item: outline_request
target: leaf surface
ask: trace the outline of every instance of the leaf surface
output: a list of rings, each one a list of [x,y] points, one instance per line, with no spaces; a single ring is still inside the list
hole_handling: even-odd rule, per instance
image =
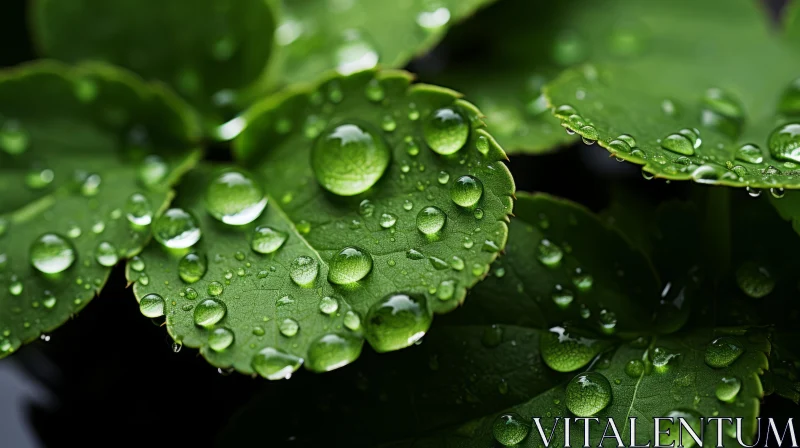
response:
[[[171,196],[170,186],[200,156],[195,147],[199,132],[187,106],[159,85],[147,84],[127,72],[101,65],[84,65],[71,68],[49,61],[2,72],[0,80],[0,250],[0,356],[7,355],[44,332],[53,330],[86,305],[103,286],[116,260],[133,256],[141,250],[150,235],[145,220],[167,203]],[[35,252],[36,241],[46,234],[54,234],[64,246],[48,245],[53,251]],[[128,219],[129,197],[140,194],[140,205],[134,210],[141,225],[134,226]]]
[[[303,2],[283,1],[281,19],[276,32],[276,78],[282,83],[306,82],[315,81],[321,74],[334,69],[343,74],[374,68],[377,63],[389,68],[400,68],[440,40],[450,26],[468,16],[493,0],[448,0],[432,2],[425,0],[412,0],[396,2],[376,0],[338,1],[312,0]]]
[[[796,188],[798,161],[791,156],[792,136],[790,127],[781,138],[776,132],[796,120],[791,118],[796,112],[790,87],[800,66],[796,46],[787,44],[770,25],[754,1],[695,2],[658,2],[659,7],[633,2],[624,3],[632,10],[647,9],[652,25],[665,31],[651,34],[644,55],[626,63],[598,64],[588,71],[586,67],[567,70],[548,86],[545,93],[566,127],[607,149],[616,157],[643,165],[645,172],[667,179],[694,180],[701,183],[760,188]]]
[[[275,19],[269,4],[264,0],[180,0],[176,1],[140,0],[124,0],[109,2],[102,0],[44,0],[33,3],[33,29],[41,51],[46,55],[70,62],[90,60],[108,62],[128,68],[147,78],[159,79],[169,84],[201,111],[212,123],[229,117],[237,105],[238,91],[255,82],[265,69],[272,50]]]
[[[503,153],[485,130],[477,110],[451,91],[427,85],[412,85],[406,72],[368,72],[332,78],[309,90],[301,90],[263,101],[241,117],[244,130],[235,140],[235,154],[244,166],[250,167],[269,200],[265,211],[250,225],[226,226],[208,215],[203,197],[207,183],[219,173],[198,169],[181,186],[174,206],[185,208],[196,216],[204,237],[191,249],[209,261],[206,274],[194,284],[186,285],[179,279],[178,264],[183,254],[170,254],[154,243],[142,255],[147,267],[142,273],[127,269],[131,282],[145,274],[150,282],[134,286],[137,299],[154,292],[166,299],[167,329],[176,340],[199,350],[214,365],[251,373],[258,369],[260,353],[274,349],[290,355],[313,371],[333,370],[356,359],[364,336],[380,352],[407,346],[426,332],[431,313],[449,312],[463,302],[467,289],[483,278],[505,243],[514,187]],[[312,167],[312,148],[337,139],[337,133],[355,126],[372,136],[377,145],[385,144],[391,160],[383,176],[368,190],[352,196],[335,195],[321,186]],[[407,293],[418,298],[421,323],[419,331],[389,342],[383,336],[393,334],[371,310],[393,293]],[[441,108],[455,108],[464,118],[463,148],[445,157],[427,147],[422,129]],[[352,282],[335,280],[343,271],[332,267],[340,252],[352,246],[367,254],[372,266],[364,277]],[[226,306],[225,318],[207,328],[196,325],[197,306],[207,298],[213,281],[225,290],[215,298]],[[451,198],[451,190],[461,176],[472,176],[483,184],[479,201],[471,207],[458,206]],[[267,226],[287,237],[281,248],[264,255],[251,249],[254,227]],[[432,234],[424,234],[417,220],[433,205],[447,216],[443,228]],[[234,334],[233,342],[223,349],[211,350],[208,338],[220,327]],[[340,337],[347,341],[348,350],[316,350],[327,338]],[[366,165],[344,154],[346,178]],[[337,302],[336,310],[326,314],[320,309],[322,300]],[[414,327],[387,319],[400,333]],[[300,262],[309,268],[309,277],[295,275]],[[194,290],[198,297],[189,300],[185,287]],[[329,160],[327,165],[338,165],[339,160]]]

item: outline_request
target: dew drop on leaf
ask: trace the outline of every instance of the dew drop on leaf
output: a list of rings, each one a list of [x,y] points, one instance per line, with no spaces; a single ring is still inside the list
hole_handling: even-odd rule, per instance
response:
[[[426,142],[431,149],[438,154],[447,155],[453,154],[459,151],[466,143],[469,137],[470,127],[466,119],[461,111],[452,107],[437,109],[423,122],[423,134]]]
[[[323,188],[335,194],[342,196],[353,196],[364,192],[377,183],[384,173],[391,159],[391,154],[383,138],[364,124],[342,124],[331,129],[315,141],[311,154],[311,163],[316,179]]]
[[[661,146],[662,148],[675,153],[685,155],[694,155],[694,147],[689,138],[682,134],[678,133],[673,133],[662,139]]]
[[[340,285],[350,284],[358,281],[367,276],[372,269],[373,263],[371,255],[367,251],[357,247],[351,246],[343,249],[332,258],[330,265],[328,276],[328,280],[332,283]]]
[[[365,334],[372,347],[379,352],[391,351],[410,346],[422,338],[429,328],[432,321],[432,316],[427,307],[427,303],[424,298],[402,293],[393,293],[384,297],[372,306],[367,314]]]
[[[568,383],[565,395],[566,401],[566,405],[570,412],[579,417],[589,417],[596,414],[608,406],[612,398],[612,390],[609,381],[601,373],[592,371],[583,373],[577,375]]]
[[[0,127],[0,148],[10,155],[18,155],[23,153],[28,149],[29,143],[29,136],[27,132],[17,120],[6,120]]]
[[[768,142],[770,153],[775,159],[793,162],[800,162],[800,124],[796,123],[789,123],[781,126],[774,130],[770,136]]]
[[[165,302],[160,295],[152,293],[144,296],[139,303],[140,312],[145,316],[151,318],[156,318],[164,315]]]
[[[104,241],[99,243],[95,250],[95,258],[98,264],[102,266],[109,267],[116,265],[119,260],[116,247],[107,241]]]
[[[563,257],[563,252],[561,248],[548,240],[549,239],[542,239],[537,249],[537,259],[544,265],[552,268],[558,266]]]
[[[75,250],[72,245],[66,238],[54,233],[45,233],[35,240],[30,248],[30,260],[32,265],[41,272],[47,274],[55,274],[63,272],[67,269],[74,263],[76,256]]]
[[[337,299],[329,296],[325,296],[320,300],[319,304],[319,308],[322,313],[329,315],[335,313],[339,308],[339,304]]]
[[[164,246],[171,249],[184,249],[192,246],[201,238],[201,231],[194,216],[182,209],[178,208],[170,208],[157,218],[153,226],[153,237]]]
[[[450,189],[450,196],[454,203],[462,207],[470,208],[476,205],[481,198],[483,193],[483,185],[480,180],[472,176],[466,175],[467,176],[462,176],[455,180]]]
[[[248,173],[238,170],[228,170],[220,173],[208,184],[205,196],[205,206],[209,214],[216,219],[226,224],[233,225],[243,225],[251,223],[261,215],[267,204],[267,200],[259,183]]]
[[[312,284],[318,275],[319,267],[318,263],[314,258],[307,256],[299,256],[292,261],[290,268],[290,276],[294,283],[300,286],[306,286]]]
[[[733,402],[741,389],[741,381],[735,377],[723,377],[717,385],[715,389],[715,395],[720,401],[727,402]]]
[[[522,417],[515,413],[507,413],[499,416],[495,419],[492,428],[492,432],[494,437],[497,442],[505,446],[515,446],[524,440],[530,431],[530,426]]]
[[[262,254],[270,254],[278,250],[284,243],[289,236],[284,232],[276,230],[268,226],[257,226],[254,231],[251,243],[251,248],[256,252]]]
[[[127,200],[125,207],[126,216],[129,222],[137,226],[146,226],[151,224],[153,216],[153,208],[148,198],[140,193],[134,193]]]
[[[207,268],[207,257],[203,254],[191,252],[182,257],[178,264],[178,274],[183,281],[190,284],[198,281],[205,275]]]
[[[305,366],[312,371],[319,372],[325,372],[334,370],[344,366],[357,359],[360,354],[363,343],[362,339],[351,334],[332,333],[323,335],[310,344],[308,351],[308,359]]]
[[[553,327],[548,332],[541,335],[539,346],[542,358],[547,366],[558,372],[571,372],[579,369],[587,365],[599,352],[601,345],[597,341],[593,339],[570,335],[563,327]]]
[[[763,155],[761,149],[757,145],[751,144],[745,144],[738,148],[735,157],[736,159],[747,163],[755,164],[759,164],[763,162]]]
[[[427,206],[420,210],[421,211],[417,214],[416,221],[417,229],[422,233],[426,235],[435,235],[444,227],[447,218],[445,213],[440,208],[433,206]]]
[[[744,348],[738,340],[728,336],[724,336],[714,340],[706,346],[705,357],[706,364],[713,368],[721,368],[728,367],[742,355]]]
[[[234,342],[234,333],[229,328],[221,327],[211,331],[208,337],[208,344],[211,349],[218,352],[222,351],[229,347]]]
[[[629,377],[634,378],[639,378],[644,373],[645,369],[645,363],[641,360],[635,359],[628,362],[625,367],[625,372]]]
[[[775,280],[772,276],[767,268],[753,262],[745,262],[736,270],[736,280],[737,284],[742,291],[750,297],[758,299],[766,296],[771,293],[775,286]]]
[[[279,330],[281,334],[287,337],[291,337],[295,336],[298,332],[300,328],[299,323],[295,320],[291,318],[286,318],[279,324]]]
[[[295,371],[303,364],[303,359],[276,349],[271,347],[267,347],[258,352],[253,358],[251,365],[254,370],[261,376],[270,380],[288,379],[294,371]]]
[[[208,284],[207,290],[208,294],[212,296],[218,296],[222,294],[224,289],[223,285],[219,282],[215,281],[213,281]]]
[[[226,313],[226,308],[223,303],[215,299],[205,299],[196,306],[194,312],[194,323],[199,326],[206,327],[211,327],[223,319]]]
[[[797,78],[789,84],[783,93],[779,102],[778,109],[779,113],[791,116],[800,114],[800,78]]]

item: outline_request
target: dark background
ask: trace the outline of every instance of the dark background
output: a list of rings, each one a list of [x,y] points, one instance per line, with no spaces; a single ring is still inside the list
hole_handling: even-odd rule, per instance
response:
[[[267,417],[263,423],[264,440],[285,440],[283,444],[269,446],[301,446],[303,438],[297,427],[314,428],[303,423],[325,418],[316,404],[316,397],[303,396],[305,381],[335,381],[334,375],[317,377],[301,369],[290,382],[273,382],[217,371],[190,348],[174,353],[171,340],[165,330],[141,315],[132,293],[126,286],[122,268],[118,267],[100,296],[78,316],[51,335],[31,344],[8,359],[0,361],[0,447],[55,446],[115,446],[121,444],[209,446],[235,413],[256,394],[274,394],[277,408],[286,395],[309,402],[301,414],[284,416],[288,424],[271,424]],[[509,165],[519,190],[548,192],[572,199],[598,211],[607,205],[613,188],[620,187],[636,191],[654,202],[671,197],[686,197],[692,187],[685,182],[644,181],[637,166],[615,162],[606,151],[595,147],[578,145],[553,154],[534,157],[512,157]],[[7,67],[36,58],[26,27],[26,0],[4,0],[0,17],[0,66]],[[762,416],[792,416],[798,409],[787,401],[776,397],[767,397]],[[445,44],[409,67],[412,72],[451,56]],[[225,147],[212,148],[212,159],[227,160]],[[765,1],[776,18],[784,1]],[[367,362],[377,356],[366,348],[358,363]],[[339,376],[351,374],[356,367],[352,365],[340,370]],[[255,446],[266,446],[263,441],[253,440]]]

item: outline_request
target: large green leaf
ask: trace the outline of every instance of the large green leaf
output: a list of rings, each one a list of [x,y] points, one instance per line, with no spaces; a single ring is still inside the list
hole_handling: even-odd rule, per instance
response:
[[[596,141],[617,157],[644,165],[644,171],[668,179],[693,179],[697,182],[757,188],[795,188],[798,184],[796,178],[798,163],[791,151],[794,145],[790,127],[782,138],[773,133],[792,121],[789,117],[798,111],[789,86],[798,75],[800,61],[796,49],[787,44],[772,30],[757,4],[748,0],[695,2],[688,1],[625,2],[625,7],[651,18],[650,25],[666,31],[649,35],[644,55],[627,63],[603,64],[566,71],[545,88],[545,93],[565,126],[591,141]]]
[[[647,331],[655,328],[652,317],[658,303],[660,283],[648,259],[615,229],[602,223],[596,216],[580,205],[543,194],[519,194],[514,212],[517,219],[512,221],[505,256],[495,262],[492,274],[473,291],[475,304],[469,310],[455,317],[477,322],[518,324],[542,329],[568,321],[573,321],[590,330],[600,333]]]
[[[73,68],[47,62],[22,67],[0,73],[0,212],[0,358],[44,332],[53,330],[86,305],[101,288],[116,260],[132,256],[140,251],[148,238],[147,215],[156,213],[171,197],[170,186],[200,155],[194,148],[199,132],[186,106],[159,85],[149,85],[123,71],[100,65],[86,65]],[[46,240],[65,243],[66,249],[53,244],[49,252],[34,252],[35,244],[44,234],[56,234]],[[138,206],[130,209],[130,196],[141,194]],[[141,226],[133,226],[125,216],[133,212]],[[34,263],[44,267],[43,271],[34,267]]]
[[[358,0],[338,1],[322,0],[294,1],[283,1],[281,18],[276,31],[276,60],[274,76],[278,82],[285,83],[317,80],[321,74],[333,69],[343,74],[372,68],[379,64],[389,68],[403,67],[413,56],[420,54],[440,40],[450,25],[470,15],[476,10],[495,0],[445,0],[441,1],[411,0],[388,2],[381,0]]]
[[[600,420],[590,424],[590,446],[618,446],[615,439],[602,440],[608,418],[613,419],[625,446],[653,442],[654,417],[681,417],[696,419],[703,417],[743,418],[743,440],[750,440],[756,433],[756,423],[763,391],[760,376],[768,367],[769,341],[763,333],[739,329],[697,330],[686,334],[653,339],[647,347],[635,345],[621,345],[606,362],[599,362],[593,370],[609,381],[612,396],[609,405],[593,415]],[[565,385],[560,385],[510,409],[524,425],[531,425],[530,418],[539,417],[546,437],[554,426],[554,418],[562,417],[549,446],[560,446],[565,443],[563,418],[575,416],[567,409],[591,400],[588,396],[579,396],[568,393]],[[395,444],[391,446],[438,447],[445,446],[484,447],[494,442],[498,415],[490,416],[420,439]],[[718,337],[732,338],[743,351],[737,359],[725,367],[713,368],[706,363],[708,346]],[[544,446],[534,425],[525,439],[514,446]],[[583,423],[572,423],[569,437],[573,443],[584,443]],[[717,444],[716,423],[705,427],[704,444]],[[730,436],[730,423],[724,423],[722,440],[725,445],[736,443]],[[636,417],[636,439],[631,441],[629,420]],[[730,391],[727,386],[738,382],[739,388],[732,396],[720,392]],[[640,361],[644,369],[634,370],[629,367],[632,361]],[[659,354],[672,356],[662,367],[654,367],[664,360]],[[689,447],[690,435],[683,430],[684,445]],[[668,446],[673,439],[662,436],[660,443]],[[675,425],[671,434],[678,432]]]
[[[169,1],[151,0],[40,0],[33,3],[33,32],[41,50],[45,55],[71,62],[90,60],[110,62],[133,70],[147,78],[154,78],[167,82],[215,122],[235,112],[238,91],[256,81],[265,69],[272,49],[275,19],[267,0],[173,0]]]
[[[168,331],[176,340],[199,350],[212,364],[250,373],[256,370],[268,377],[284,377],[253,366],[263,362],[263,351],[278,350],[296,358],[289,371],[305,359],[307,368],[316,371],[332,370],[357,358],[364,335],[379,352],[408,346],[428,328],[431,312],[442,313],[456,308],[464,299],[466,290],[485,276],[488,267],[505,245],[514,189],[513,181],[503,161],[507,157],[486,132],[478,111],[451,91],[427,85],[411,85],[408,73],[371,71],[326,80],[314,88],[267,99],[232,123],[245,128],[235,141],[235,156],[255,173],[269,200],[265,213],[246,226],[228,226],[217,221],[206,212],[203,197],[208,181],[220,174],[203,169],[193,173],[181,186],[175,205],[194,213],[204,236],[192,250],[209,260],[206,274],[193,285],[183,285],[177,268],[181,254],[173,254],[154,244],[143,255],[145,271],[128,270],[138,300],[153,292],[165,299]],[[369,134],[376,147],[386,146],[389,167],[371,188],[352,196],[338,196],[321,187],[315,175],[330,165],[340,169],[342,183],[377,164],[348,153],[312,169],[312,147],[335,151],[325,144],[346,140],[338,132],[357,129]],[[419,297],[419,327],[370,314],[388,295],[402,292]],[[444,134],[423,132],[443,108],[462,114],[464,120],[446,139],[464,146],[451,155],[438,155],[424,143]],[[342,285],[338,276],[346,271],[330,267],[342,249],[354,246],[369,254],[371,269],[364,279]],[[227,308],[224,319],[206,328],[196,325],[195,314],[216,281],[225,291],[216,298]],[[287,237],[282,247],[265,256],[250,249],[255,226],[267,226]],[[451,190],[463,176],[472,176],[482,184],[482,195],[474,206],[462,207],[451,200]],[[447,217],[443,228],[435,234],[423,234],[417,218],[434,205]],[[219,332],[235,335],[229,347],[209,348]],[[336,298],[339,308],[328,315],[319,310],[323,297]],[[343,338],[348,349],[324,346],[331,337]],[[325,187],[340,192],[341,184],[332,182]]]

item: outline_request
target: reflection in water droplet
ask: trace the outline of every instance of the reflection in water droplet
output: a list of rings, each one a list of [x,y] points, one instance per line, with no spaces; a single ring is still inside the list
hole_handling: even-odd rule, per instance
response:
[[[226,313],[226,308],[223,303],[215,299],[206,299],[201,302],[195,307],[194,314],[194,323],[199,326],[206,327],[211,327],[223,319]]]
[[[547,366],[558,372],[571,372],[579,369],[587,365],[601,350],[602,346],[597,340],[571,335],[562,327],[553,327],[548,332],[541,335],[539,346],[542,358]]]
[[[346,247],[331,259],[328,276],[328,280],[332,283],[340,285],[350,284],[361,280],[368,275],[372,269],[373,263],[371,255],[364,250],[357,247]]]
[[[445,213],[437,207],[433,206],[428,206],[421,209],[416,218],[417,229],[422,233],[426,235],[435,235],[444,227],[447,218]]]
[[[157,294],[148,294],[142,298],[139,303],[140,310],[143,315],[150,318],[156,318],[164,315],[165,302],[161,296]]]
[[[263,254],[270,254],[278,250],[284,243],[288,237],[288,236],[285,232],[279,231],[267,226],[257,226],[254,231],[251,244],[251,247],[255,252]]]
[[[208,184],[205,196],[206,209],[211,216],[218,220],[230,225],[242,225],[251,223],[260,216],[267,204],[267,200],[259,183],[248,173],[238,170],[228,170],[220,173]]]
[[[565,395],[567,408],[575,415],[579,417],[589,417],[596,414],[608,406],[612,398],[612,390],[609,381],[601,374],[597,372],[587,372],[576,375],[568,384]]]
[[[458,109],[450,107],[436,110],[427,118],[423,124],[423,134],[426,142],[431,149],[438,154],[447,155],[456,153],[465,145],[469,137],[470,127],[462,112]]]
[[[432,321],[432,316],[427,307],[427,303],[424,298],[400,293],[394,293],[386,296],[372,306],[367,314],[365,334],[367,339],[375,350],[379,352],[385,352],[400,349],[411,345],[421,339],[427,331]]]
[[[191,252],[187,254],[179,261],[178,268],[178,272],[181,279],[185,282],[190,284],[198,281],[205,275],[207,268],[207,257],[204,255]]]
[[[379,181],[388,166],[391,157],[390,152],[383,138],[364,124],[342,124],[331,129],[322,136],[316,140],[312,149],[311,160],[313,171],[320,185],[327,190],[335,194],[343,196],[351,196],[365,192]]]
[[[233,343],[234,339],[234,332],[227,328],[221,327],[220,328],[216,328],[209,334],[208,339],[208,344],[211,349],[218,352],[222,351],[226,349]]]
[[[46,274],[55,274],[63,272],[67,269],[74,263],[76,256],[75,251],[71,243],[65,238],[53,233],[47,233],[42,235],[34,241],[30,248],[30,262],[39,271]]]
[[[95,258],[98,263],[103,266],[110,267],[116,265],[119,260],[117,253],[117,249],[110,242],[103,242],[99,243],[95,250]]]
[[[153,226],[153,237],[165,247],[173,249],[181,249],[190,247],[196,243],[201,237],[201,231],[195,218],[188,212],[179,208],[171,208],[158,217]]]
[[[290,276],[294,283],[300,286],[307,286],[312,284],[318,275],[319,267],[316,260],[307,256],[299,256],[292,261],[290,268]]]
[[[773,131],[768,140],[769,149],[772,156],[776,159],[793,162],[800,162],[800,124],[796,123],[790,123],[779,127]]]

